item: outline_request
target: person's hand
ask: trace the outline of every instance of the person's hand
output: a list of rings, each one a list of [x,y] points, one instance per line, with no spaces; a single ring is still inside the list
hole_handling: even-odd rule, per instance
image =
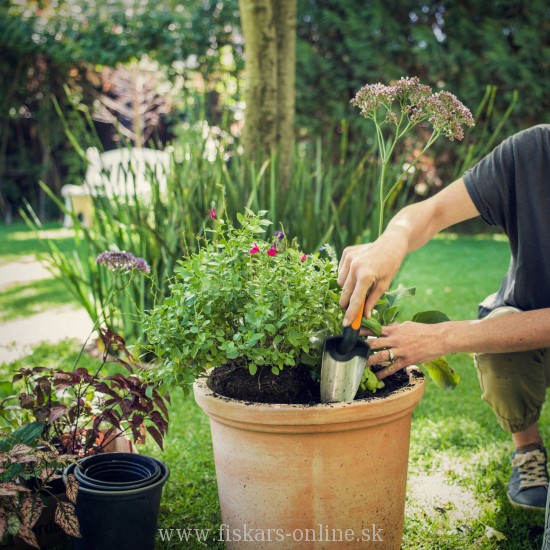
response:
[[[403,243],[390,238],[382,237],[373,243],[351,246],[345,249],[340,260],[338,274],[338,284],[343,287],[339,303],[341,307],[347,310],[343,320],[344,327],[351,324],[359,308],[364,303],[364,317],[369,318],[372,310],[381,296],[389,287],[393,278],[400,266],[406,252]]]
[[[377,379],[382,379],[410,365],[416,365],[436,359],[445,354],[444,343],[444,334],[446,323],[432,324],[415,323],[409,321],[399,324],[384,326],[380,337],[368,339],[368,343],[373,351],[367,362],[370,365],[382,364],[387,365],[384,369],[376,373]]]

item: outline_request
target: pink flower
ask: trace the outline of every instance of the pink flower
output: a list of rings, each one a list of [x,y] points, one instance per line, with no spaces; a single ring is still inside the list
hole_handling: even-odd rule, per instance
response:
[[[208,216],[212,219],[217,219],[216,212],[214,208],[213,208],[209,211]]]
[[[277,249],[275,244],[272,244],[270,248],[267,252],[268,255],[272,257],[276,255],[277,253]]]
[[[303,254],[300,259],[301,262],[305,262],[307,258],[307,255],[305,254]]]
[[[259,252],[260,252],[260,250],[256,243],[254,243],[254,246],[250,249],[249,253],[251,254],[255,254]]]

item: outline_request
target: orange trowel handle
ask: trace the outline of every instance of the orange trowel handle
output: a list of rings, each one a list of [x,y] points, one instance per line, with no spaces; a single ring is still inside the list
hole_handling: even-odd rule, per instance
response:
[[[364,301],[357,313],[351,325],[351,327],[355,330],[359,330],[359,329],[361,325],[363,316],[364,308]]]
[[[345,354],[350,352],[354,348],[358,338],[363,314],[364,308],[364,301],[360,309],[357,313],[351,325],[343,328],[343,333],[338,346],[338,352],[344,355]]]

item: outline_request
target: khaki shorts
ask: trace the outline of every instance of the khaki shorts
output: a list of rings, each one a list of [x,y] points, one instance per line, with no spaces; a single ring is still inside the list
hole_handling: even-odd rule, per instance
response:
[[[546,395],[546,388],[550,386],[550,349],[540,349],[531,351],[496,354],[492,353],[476,354],[474,360],[482,392],[482,399],[490,405],[503,429],[512,433],[524,431],[538,420]],[[521,311],[512,307],[506,306],[493,310],[488,317],[493,317],[515,313]]]

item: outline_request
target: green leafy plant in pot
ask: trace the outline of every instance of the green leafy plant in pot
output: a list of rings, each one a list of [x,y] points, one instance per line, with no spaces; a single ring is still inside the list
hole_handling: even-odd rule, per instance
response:
[[[144,326],[150,350],[158,357],[158,364],[151,372],[155,378],[189,389],[191,383],[209,369],[216,367],[212,382],[224,394],[239,388],[245,392],[238,397],[254,399],[246,390],[247,385],[254,393],[261,392],[256,400],[271,402],[307,402],[315,400],[315,368],[320,365],[321,355],[319,340],[338,329],[341,322],[341,311],[338,305],[338,289],[335,276],[337,265],[334,253],[327,247],[328,257],[322,257],[320,252],[307,255],[280,230],[267,240],[263,235],[272,223],[265,218],[266,211],[254,212],[236,215],[241,225],[238,229],[211,212],[212,222],[200,249],[180,262],[170,286],[171,295],[144,316]],[[291,378],[287,396],[280,381]]]
[[[241,226],[237,228],[211,212],[212,224],[199,250],[180,262],[170,286],[171,295],[142,317],[149,349],[159,359],[149,374],[154,379],[180,386],[187,391],[196,378],[210,371],[210,385],[217,393],[231,397],[267,403],[319,403],[319,381],[323,344],[326,337],[341,331],[342,311],[338,304],[337,259],[329,244],[314,254],[305,254],[294,239],[289,239],[282,229],[266,239],[263,235],[271,225],[264,210],[256,213],[248,211],[237,216]],[[414,295],[414,289],[401,288],[385,293],[365,326],[378,334],[382,325],[396,320],[401,300]],[[454,386],[458,378],[443,360],[426,366],[440,386]],[[370,396],[385,386],[377,380],[370,367],[366,367],[358,397]],[[426,322],[439,322],[447,318],[437,312],[417,314]],[[407,383],[408,378],[397,375],[397,386]],[[391,382],[383,395],[396,388]]]

